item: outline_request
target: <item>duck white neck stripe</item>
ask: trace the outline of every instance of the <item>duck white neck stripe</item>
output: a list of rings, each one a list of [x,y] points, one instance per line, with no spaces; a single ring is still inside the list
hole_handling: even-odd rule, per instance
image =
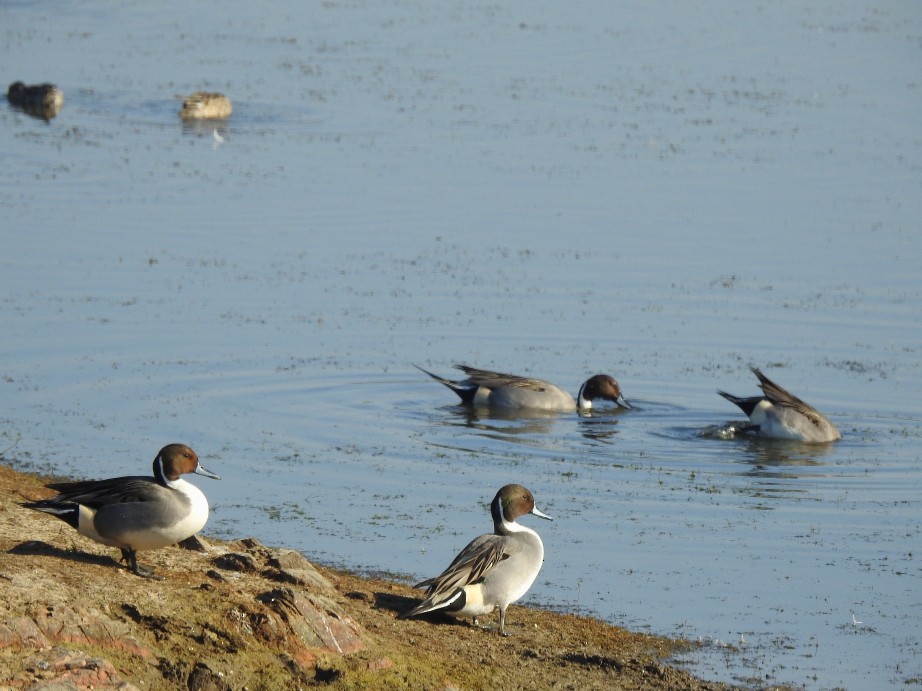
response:
[[[168,487],[175,488],[177,484],[181,482],[185,484],[180,477],[175,480],[170,480],[166,475],[162,456],[158,455],[155,461],[154,469],[154,474],[159,483]]]
[[[163,465],[163,460],[161,455],[158,455],[155,460],[154,469],[154,473],[155,477],[161,484],[165,485],[169,485],[169,480],[167,479]]]

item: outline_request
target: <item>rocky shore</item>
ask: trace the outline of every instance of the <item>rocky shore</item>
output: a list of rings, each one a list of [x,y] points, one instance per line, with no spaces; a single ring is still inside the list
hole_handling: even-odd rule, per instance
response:
[[[297,551],[264,546],[252,538],[223,542],[192,539],[191,545],[141,553],[142,562],[153,567],[164,580],[140,579],[115,562],[119,552],[86,540],[62,522],[22,508],[20,502],[49,496],[40,478],[0,465],[0,688],[57,691],[67,689],[185,689],[205,691],[310,688],[361,689],[599,689],[700,691],[733,687],[699,679],[664,662],[688,643],[630,632],[593,619],[511,606],[507,625],[510,638],[438,615],[408,621],[395,618],[420,595],[405,585],[315,566]],[[495,615],[482,621],[495,625]]]

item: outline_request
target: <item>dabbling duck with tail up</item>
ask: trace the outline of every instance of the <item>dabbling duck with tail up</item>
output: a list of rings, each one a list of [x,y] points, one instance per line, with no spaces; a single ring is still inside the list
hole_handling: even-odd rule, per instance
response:
[[[753,433],[760,437],[819,443],[835,441],[841,438],[841,434],[833,423],[819,411],[770,380],[758,368],[749,367],[759,380],[763,395],[745,398],[734,396],[718,389],[718,394],[735,404],[749,417],[750,423],[743,431]]]

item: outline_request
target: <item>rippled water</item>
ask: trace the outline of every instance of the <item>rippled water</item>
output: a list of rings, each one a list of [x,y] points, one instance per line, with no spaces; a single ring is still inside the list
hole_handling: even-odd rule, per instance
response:
[[[23,2],[4,6],[0,50],[8,81],[55,81],[65,90],[65,110],[49,124],[0,107],[0,228],[4,250],[0,258],[0,446],[21,466],[91,477],[139,472],[165,442],[185,440],[224,481],[200,480],[215,509],[207,531],[296,546],[318,561],[413,578],[435,575],[470,537],[489,528],[487,504],[499,486],[514,480],[531,488],[553,524],[526,518],[544,537],[548,559],[526,601],[708,644],[682,661],[702,676],[747,683],[873,690],[922,678],[921,403],[922,123],[922,16],[913,8],[847,3],[685,6],[529,3],[432,5],[400,2],[247,5]],[[635,410],[525,418],[473,415],[411,365],[448,375],[458,362],[544,377],[572,390],[598,370],[616,375]],[[715,390],[756,394],[750,363],[827,413],[843,431],[842,442],[818,446],[717,438],[714,429],[740,415]],[[180,126],[176,96],[203,88],[224,90],[236,104],[231,122],[218,128]]]

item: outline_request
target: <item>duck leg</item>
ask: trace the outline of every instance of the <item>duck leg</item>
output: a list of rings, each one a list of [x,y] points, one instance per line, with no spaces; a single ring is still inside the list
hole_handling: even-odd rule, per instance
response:
[[[512,635],[505,631],[505,623],[506,607],[502,606],[499,609],[499,632],[501,636],[507,636]]]
[[[131,571],[138,576],[155,580],[163,580],[163,578],[154,574],[152,570],[146,567],[139,565],[137,561],[136,551],[131,549],[122,549],[122,561],[128,565]]]

